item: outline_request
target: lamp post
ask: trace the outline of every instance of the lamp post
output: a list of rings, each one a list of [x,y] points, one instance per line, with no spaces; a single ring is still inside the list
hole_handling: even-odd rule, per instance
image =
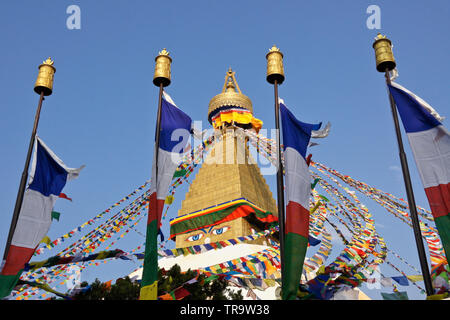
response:
[[[275,107],[275,117],[277,153],[277,201],[279,225],[280,256],[281,266],[281,281],[283,281],[284,265],[284,246],[285,224],[285,212],[284,193],[283,170],[283,166],[281,158],[280,127],[280,119],[278,89],[278,85],[283,83],[285,78],[283,64],[283,55],[279,49],[274,45],[269,51],[266,56],[267,62],[267,75],[266,79],[269,83],[274,85]]]
[[[57,71],[53,65],[55,63],[49,58],[39,66],[39,72],[35,83],[34,90],[39,96],[39,100],[35,117],[27,154],[24,168],[22,174],[16,200],[12,219],[4,253],[3,260],[6,260],[12,240],[19,216],[25,191],[31,157],[36,135],[37,129],[39,122],[42,105],[45,96],[52,95],[53,87],[54,73]]]
[[[404,182],[407,195],[408,203],[415,239],[417,249],[425,286],[427,296],[433,295],[433,289],[425,251],[423,243],[415,200],[406,155],[404,149],[399,123],[397,110],[394,99],[388,88],[388,93],[394,124],[399,151],[399,155],[401,164]],[[380,72],[385,74],[386,85],[391,85],[390,73],[396,66],[396,62],[392,50],[392,42],[385,36],[378,34],[373,45],[375,51],[376,63],[376,69]]]

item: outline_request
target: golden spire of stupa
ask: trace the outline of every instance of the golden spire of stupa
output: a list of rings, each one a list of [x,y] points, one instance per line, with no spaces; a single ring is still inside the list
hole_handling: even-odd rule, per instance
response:
[[[209,104],[208,114],[208,118],[211,124],[211,116],[214,111],[222,107],[229,106],[245,108],[246,109],[253,113],[253,109],[251,100],[245,95],[241,91],[235,77],[235,73],[230,67],[226,74],[222,92],[212,98]]]

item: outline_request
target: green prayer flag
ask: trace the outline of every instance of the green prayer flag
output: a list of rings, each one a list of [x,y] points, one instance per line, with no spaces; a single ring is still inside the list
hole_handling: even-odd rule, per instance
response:
[[[282,300],[296,300],[299,286],[308,244],[308,239],[301,235],[293,232],[288,232],[285,237],[285,256],[282,287]]]
[[[401,292],[385,293],[381,292],[381,294],[384,300],[409,300],[407,293],[408,292]]]
[[[60,212],[52,211],[51,214],[51,218],[52,220],[56,220],[59,221],[60,216]]]
[[[11,292],[17,284],[21,275],[23,270],[20,270],[17,274],[13,275],[0,275],[0,299],[2,299],[11,294]]]
[[[186,175],[187,171],[184,169],[180,170],[175,171],[174,176],[173,174],[173,178],[181,177],[185,175]]]
[[[152,220],[147,224],[146,239],[144,259],[144,264],[141,283],[140,300],[156,300],[157,298],[158,267],[157,238],[158,229],[157,220]]]
[[[205,279],[205,283],[207,283],[214,280],[218,279],[218,275],[213,275],[209,276],[209,277]]]
[[[316,178],[312,184],[311,185],[311,189],[312,191],[320,180],[319,178]]]
[[[442,216],[434,218],[434,219],[442,244],[447,260],[448,261],[450,261],[450,212],[449,214]]]

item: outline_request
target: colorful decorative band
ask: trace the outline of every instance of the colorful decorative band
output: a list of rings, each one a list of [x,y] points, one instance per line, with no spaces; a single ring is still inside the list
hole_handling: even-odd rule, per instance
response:
[[[235,245],[255,240],[262,238],[267,238],[273,247],[277,246],[269,237],[274,233],[279,231],[277,225],[266,230],[261,231],[250,235],[245,236],[241,236],[231,239],[214,242],[212,243],[196,245],[188,247],[171,249],[161,250],[158,251],[158,255],[165,257],[171,257],[169,258],[180,256],[180,255],[199,254],[207,252],[211,250],[215,250],[223,248],[231,245]]]
[[[239,203],[251,203],[253,206],[258,207],[246,199],[244,198],[238,198],[209,207],[180,216],[176,218],[171,219],[170,221],[170,225],[174,224],[186,219],[191,219],[191,218],[206,214],[223,209],[229,206]],[[261,211],[263,209],[257,208]]]
[[[229,109],[222,110],[216,113],[210,118],[213,126],[215,128],[221,127],[224,123],[233,123],[233,122],[246,125],[251,125],[257,132],[261,129],[262,125],[262,121],[254,117],[250,111],[243,109],[232,107],[227,108]]]
[[[235,200],[202,210],[174,219],[170,222],[171,238],[183,233],[190,232],[198,229],[215,225],[228,221],[234,220],[241,217],[245,217],[252,214],[259,221],[265,224],[269,224],[278,221],[278,218],[270,212],[263,210],[244,198],[240,198]]]
[[[226,111],[234,109],[239,111],[242,112],[251,112],[247,109],[242,107],[234,106],[223,106],[221,107],[216,109],[212,112],[209,114],[208,119],[210,122],[211,123],[212,123],[212,119],[218,115],[222,112],[226,112]]]

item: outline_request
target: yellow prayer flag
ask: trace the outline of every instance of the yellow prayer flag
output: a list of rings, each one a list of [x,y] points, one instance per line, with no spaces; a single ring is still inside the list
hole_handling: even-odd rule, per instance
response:
[[[50,245],[51,241],[51,239],[47,236],[46,236],[39,242],[42,243],[43,243],[47,245]]]
[[[153,284],[142,287],[140,291],[140,295],[139,299],[142,300],[157,300],[157,282],[156,280]]]
[[[407,276],[408,280],[409,280],[414,283],[415,282],[419,281],[423,281],[423,276],[421,275],[409,275],[411,276]]]
[[[173,203],[174,199],[173,195],[170,195],[166,197],[165,202],[165,203],[169,205]]]

